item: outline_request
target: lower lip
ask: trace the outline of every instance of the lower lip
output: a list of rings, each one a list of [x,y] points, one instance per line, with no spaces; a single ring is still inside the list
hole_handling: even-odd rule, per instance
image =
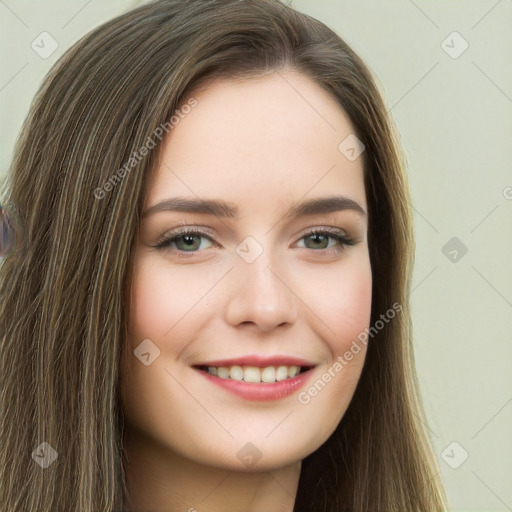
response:
[[[247,400],[260,401],[275,401],[289,396],[302,387],[310,376],[311,370],[302,373],[292,378],[273,383],[248,383],[231,379],[219,378],[201,370],[197,370],[207,379],[214,384],[238,396]]]

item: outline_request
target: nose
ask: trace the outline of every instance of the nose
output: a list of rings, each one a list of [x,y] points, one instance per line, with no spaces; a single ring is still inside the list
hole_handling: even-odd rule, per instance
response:
[[[265,250],[254,262],[248,263],[239,257],[235,264],[235,271],[231,273],[231,279],[229,283],[228,299],[225,314],[227,323],[233,326],[237,326],[241,324],[252,324],[262,331],[269,331],[280,325],[292,324],[298,319],[298,299],[289,275],[286,271],[281,269],[285,268],[276,264],[276,258],[270,257],[270,251]]]

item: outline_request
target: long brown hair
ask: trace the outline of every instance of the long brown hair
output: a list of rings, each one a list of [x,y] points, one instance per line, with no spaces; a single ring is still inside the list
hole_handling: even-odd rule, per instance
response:
[[[158,0],[142,5],[105,23],[82,38],[58,60],[42,83],[18,138],[2,201],[17,228],[15,250],[4,259],[0,268],[0,510],[14,512],[122,511],[130,508],[122,460],[123,415],[119,398],[119,371],[122,345],[127,339],[127,290],[130,282],[133,249],[146,190],[147,177],[157,162],[161,143],[141,158],[133,158],[162,125],[171,134],[170,118],[195,88],[217,78],[248,77],[293,67],[327,90],[347,113],[365,149],[363,156],[369,220],[368,239],[373,278],[372,325],[396,302],[403,310],[370,340],[361,378],[347,412],[328,441],[304,460],[294,511],[353,511],[440,512],[445,509],[443,487],[425,428],[415,375],[408,301],[413,251],[412,223],[404,164],[386,107],[369,70],[348,45],[325,25],[276,0]],[[44,441],[58,453],[57,461],[43,469],[32,454]],[[45,444],[39,457],[47,457],[51,450]]]

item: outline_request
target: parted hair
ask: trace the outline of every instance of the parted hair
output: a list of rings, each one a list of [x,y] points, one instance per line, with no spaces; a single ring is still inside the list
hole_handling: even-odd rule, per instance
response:
[[[402,305],[402,311],[369,341],[365,363],[354,396],[341,422],[327,441],[303,461],[294,512],[442,512],[445,508],[445,494],[427,431],[414,366],[409,299],[414,244],[405,161],[394,125],[375,80],[363,61],[338,35],[322,23],[277,0],[157,0],[142,4],[90,31],[61,56],[42,82],[22,127],[0,200],[16,229],[16,248],[0,262],[0,511],[5,512],[118,512],[131,510],[123,465],[123,412],[120,405],[119,384],[122,345],[127,339],[128,289],[132,272],[134,247],[149,177],[161,151],[161,143],[137,162],[101,197],[94,193],[141,148],[157,127],[166,123],[194,89],[216,79],[252,77],[290,68],[305,74],[333,96],[350,119],[358,138],[364,143],[363,164],[369,218],[368,238],[372,277],[372,324],[394,303]],[[56,461],[44,469],[30,455],[45,441],[59,454]]]

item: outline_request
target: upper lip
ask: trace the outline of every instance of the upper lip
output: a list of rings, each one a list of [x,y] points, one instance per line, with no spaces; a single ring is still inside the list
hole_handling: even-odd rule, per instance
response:
[[[267,356],[257,355],[248,355],[227,359],[206,361],[194,364],[193,366],[229,367],[234,365],[260,367],[262,368],[272,366],[290,366],[311,367],[315,366],[315,364],[299,357],[284,355]]]

